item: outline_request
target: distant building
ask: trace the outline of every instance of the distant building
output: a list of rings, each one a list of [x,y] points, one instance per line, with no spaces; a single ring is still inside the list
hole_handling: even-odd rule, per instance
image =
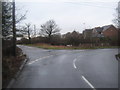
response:
[[[103,31],[102,32],[105,37],[113,38],[114,37],[118,37],[118,29],[112,25],[107,25],[109,26],[103,26]]]
[[[104,37],[103,32],[102,34],[103,28],[99,27],[95,27],[97,28],[93,28],[92,35],[92,37]]]
[[[118,35],[118,29],[112,25],[105,25],[107,26],[100,27],[96,27],[92,29],[85,29],[83,32],[83,33],[84,38],[96,37],[100,38],[101,37],[107,37],[111,38],[119,36]]]
[[[84,39],[92,37],[92,33],[93,29],[85,29],[83,32],[83,37]]]

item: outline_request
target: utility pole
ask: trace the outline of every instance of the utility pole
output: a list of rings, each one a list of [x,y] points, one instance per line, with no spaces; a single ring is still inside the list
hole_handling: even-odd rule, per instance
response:
[[[83,30],[87,29],[86,28],[85,23],[83,23]],[[84,31],[83,35],[84,33],[84,40],[86,37],[86,33]]]
[[[34,37],[36,37],[36,26],[34,24]]]
[[[16,25],[15,18],[15,0],[13,0],[13,8],[12,12],[13,16],[12,14],[13,18],[12,16],[13,22],[13,55],[16,56],[16,27],[15,23]]]
[[[26,25],[28,30],[27,30],[29,42],[29,44],[31,44],[31,40],[30,29],[31,24],[29,23],[27,24]]]
[[[86,27],[86,23],[83,23],[83,28],[85,31]]]

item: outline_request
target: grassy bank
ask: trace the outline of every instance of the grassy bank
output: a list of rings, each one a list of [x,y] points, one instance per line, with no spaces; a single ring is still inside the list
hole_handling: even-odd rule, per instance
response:
[[[15,57],[11,55],[9,56],[3,56],[2,59],[2,87],[5,88],[6,88],[12,78],[14,78],[14,77],[18,71],[20,66],[21,66],[21,64],[24,60],[26,57],[27,56],[23,54],[21,49],[17,47],[17,48],[16,52],[17,50],[17,56]]]
[[[118,46],[101,46],[89,47],[81,46],[83,47],[78,46],[80,47],[75,46],[77,47],[73,46],[59,46],[55,45],[43,44],[27,44],[27,46],[31,46],[45,49],[60,49],[58,50],[63,49],[99,49],[112,48],[118,48]]]

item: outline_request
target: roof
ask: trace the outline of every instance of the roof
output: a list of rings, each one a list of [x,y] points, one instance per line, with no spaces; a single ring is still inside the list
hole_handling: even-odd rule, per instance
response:
[[[82,32],[91,32],[92,34],[92,29],[86,29]]]
[[[92,31],[92,29],[85,29],[85,31]]]
[[[100,27],[96,27],[94,28],[97,32],[101,32],[106,30],[112,26],[114,25],[105,25],[107,26]]]
[[[109,25],[101,27],[103,28],[103,32],[104,31],[111,27],[113,25]]]
[[[94,29],[98,32],[102,32],[103,28],[99,27],[97,27]]]

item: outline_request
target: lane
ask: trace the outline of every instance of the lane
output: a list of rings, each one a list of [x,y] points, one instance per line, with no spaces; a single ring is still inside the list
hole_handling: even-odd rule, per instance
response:
[[[117,88],[118,86],[118,62],[115,58],[115,54],[119,53],[118,52],[117,49],[101,49],[97,50],[88,52],[85,53],[87,54],[83,54],[81,58],[80,56],[75,63],[78,70],[79,69],[81,71],[82,75],[83,75],[97,88]]]
[[[23,50],[27,55],[30,58],[26,65],[21,74],[14,84],[13,87],[14,88],[117,88],[118,82],[118,63],[114,56],[117,52],[117,49],[106,49],[86,50],[49,50],[41,49],[33,47],[23,46],[18,46],[23,49]]]
[[[24,69],[20,76],[14,84],[13,88],[90,88],[90,86],[86,84],[82,78],[81,77],[81,73],[77,71],[77,70],[72,67],[72,63],[74,58],[77,57],[76,54],[68,53],[70,54],[65,53],[67,54],[60,55],[56,55],[49,58],[45,58],[45,59],[39,61],[32,64],[30,64],[28,63]]]

